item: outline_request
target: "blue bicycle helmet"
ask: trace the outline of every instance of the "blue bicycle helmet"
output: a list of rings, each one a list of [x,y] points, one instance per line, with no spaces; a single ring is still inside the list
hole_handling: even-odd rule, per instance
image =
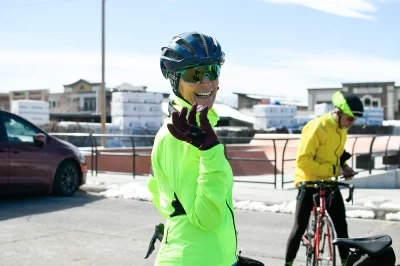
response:
[[[213,37],[197,32],[185,32],[176,36],[166,45],[161,48],[162,52],[160,59],[160,66],[163,76],[167,79],[169,79],[174,93],[179,97],[178,87],[179,89],[179,84],[180,74],[176,73],[175,71],[198,66],[219,65],[223,65],[225,56],[218,41]]]

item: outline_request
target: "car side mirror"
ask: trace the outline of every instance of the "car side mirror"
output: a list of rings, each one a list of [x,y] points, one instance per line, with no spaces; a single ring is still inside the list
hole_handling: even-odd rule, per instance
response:
[[[41,146],[42,146],[46,143],[46,139],[47,139],[46,135],[42,133],[38,133],[34,135],[34,143],[39,144]]]

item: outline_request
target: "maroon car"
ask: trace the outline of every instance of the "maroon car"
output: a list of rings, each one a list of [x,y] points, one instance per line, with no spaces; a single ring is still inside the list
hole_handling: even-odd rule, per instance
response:
[[[33,124],[19,116],[5,111],[0,110],[0,195],[17,193],[40,192],[42,191],[61,196],[71,196],[78,190],[79,186],[85,184],[87,168],[85,158],[77,147],[69,143],[51,136]]]

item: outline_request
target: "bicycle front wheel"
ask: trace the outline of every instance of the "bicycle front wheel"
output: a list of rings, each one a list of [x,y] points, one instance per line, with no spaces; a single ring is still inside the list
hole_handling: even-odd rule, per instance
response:
[[[314,266],[336,266],[336,251],[335,246],[331,243],[335,237],[335,233],[333,225],[331,220],[329,216],[324,216],[318,220],[317,232],[315,238],[315,243],[313,263]]]
[[[316,226],[317,216],[316,212],[314,208],[310,216],[308,225],[302,240],[303,244],[306,248],[306,266],[314,266],[314,260],[313,262],[314,252],[314,241]]]

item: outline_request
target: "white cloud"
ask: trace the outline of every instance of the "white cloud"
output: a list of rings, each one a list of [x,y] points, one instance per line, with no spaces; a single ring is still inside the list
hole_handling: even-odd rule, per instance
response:
[[[322,87],[341,87],[341,83],[350,82],[400,81],[400,74],[397,69],[400,69],[400,60],[377,57],[349,52],[338,51],[334,51],[323,53],[299,53],[288,51],[270,51],[259,58],[259,62],[268,61],[268,63],[255,65],[227,64],[224,67],[221,78],[221,88],[226,88],[233,91],[237,90],[256,93],[261,91],[263,94],[285,96],[292,99],[307,100],[307,88]]]
[[[352,80],[359,81],[394,81],[400,79],[400,74],[397,69],[400,69],[400,60],[383,58],[347,52],[328,52],[330,53],[318,54],[300,54],[289,59],[293,66],[303,73],[316,77],[338,80],[343,82]]]
[[[282,96],[303,101],[307,101],[307,88],[315,87],[334,86],[340,87],[342,82],[377,81],[395,81],[400,82],[400,60],[376,57],[348,52],[335,51],[324,53],[302,53],[287,51],[268,51],[268,53],[262,53],[255,64],[246,64],[235,62],[232,57],[223,67],[220,82],[220,95],[227,95],[234,92],[260,93],[273,96]],[[2,49],[0,53],[0,92],[6,92],[10,90],[48,88],[53,92],[62,92],[64,84],[69,84],[82,78],[92,82],[101,82],[101,53],[96,51],[60,51],[56,50],[42,51],[20,50],[10,50]],[[159,55],[146,55],[110,51],[106,55],[106,84],[110,87],[117,86],[124,82],[128,82],[134,85],[146,85],[150,91],[170,91],[169,82],[162,77],[159,67]]]
[[[374,12],[378,9],[369,1],[363,0],[262,0],[265,2],[280,4],[293,4],[305,6],[309,8],[315,9],[324,12],[329,13],[340,16],[347,17],[351,17],[370,20],[376,20],[373,16],[365,14]]]
[[[2,50],[0,53],[0,91],[26,89],[43,88],[47,88],[53,91],[63,91],[63,85],[74,82],[81,78],[85,79],[91,82],[101,82],[101,53],[93,51],[60,51],[56,50],[44,51],[18,50]],[[158,56],[143,55],[128,53],[110,52],[106,54],[106,84],[111,87],[116,86],[124,82],[128,82],[137,85],[146,85],[153,89],[157,89],[161,91],[167,89],[169,85],[163,78],[159,69]]]

